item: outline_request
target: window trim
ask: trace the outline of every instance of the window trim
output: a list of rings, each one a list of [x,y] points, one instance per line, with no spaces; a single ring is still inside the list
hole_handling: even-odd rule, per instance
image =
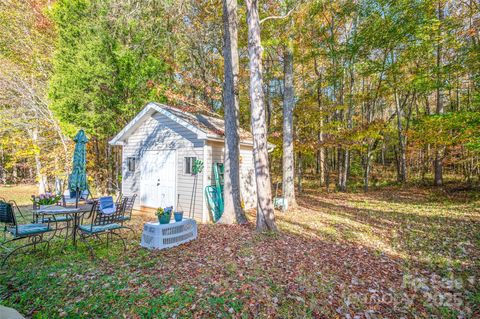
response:
[[[184,174],[193,175],[193,170],[194,164],[197,159],[197,157],[187,156],[185,157],[184,158]]]
[[[127,157],[127,172],[128,172],[132,173],[136,171],[137,165],[137,161],[136,157],[130,156],[131,157]],[[132,167],[133,165],[133,169]]]

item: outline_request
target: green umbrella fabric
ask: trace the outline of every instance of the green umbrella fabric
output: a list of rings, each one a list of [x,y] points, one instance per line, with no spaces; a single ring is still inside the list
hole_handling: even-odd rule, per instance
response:
[[[72,172],[69,176],[69,189],[72,191],[82,191],[87,189],[86,168],[86,144],[88,140],[83,130],[80,130],[76,135],[74,139],[76,143],[73,156],[73,161]]]

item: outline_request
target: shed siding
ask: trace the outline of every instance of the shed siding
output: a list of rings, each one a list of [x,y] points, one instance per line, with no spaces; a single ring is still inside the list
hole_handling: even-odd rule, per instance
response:
[[[184,159],[187,156],[203,160],[203,149],[204,141],[197,138],[196,134],[160,113],[155,113],[148,119],[124,142],[123,149],[123,171],[122,190],[125,195],[140,194],[141,190],[140,179],[140,166],[137,164],[135,172],[128,172],[127,157],[135,157],[139,165],[145,150],[177,149],[177,161],[176,200],[178,200],[177,207],[184,211],[186,217],[190,216],[202,221],[203,204],[202,183],[202,174],[198,175],[198,184],[195,192],[195,176],[189,174],[185,174]],[[138,201],[137,207],[142,204]],[[192,214],[188,214],[191,209]]]

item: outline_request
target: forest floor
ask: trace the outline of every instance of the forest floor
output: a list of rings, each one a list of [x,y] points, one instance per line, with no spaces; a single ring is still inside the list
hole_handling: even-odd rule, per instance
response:
[[[137,238],[130,237],[128,251],[125,255],[119,245],[96,249],[97,259],[89,260],[86,248],[81,246],[76,252],[70,248],[62,253],[56,244],[47,256],[40,253],[13,258],[0,273],[0,304],[13,307],[28,317],[39,318],[263,318],[471,318],[480,317],[480,192],[450,188],[442,189],[389,186],[366,193],[321,193],[308,190],[299,198],[299,208],[291,213],[277,213],[276,217],[280,232],[261,234],[254,232],[254,212],[249,213],[250,224],[245,226],[199,225],[199,240],[165,251],[149,251],[138,247],[142,223],[155,217],[138,212],[133,221],[138,230]],[[6,196],[1,188],[0,196]]]

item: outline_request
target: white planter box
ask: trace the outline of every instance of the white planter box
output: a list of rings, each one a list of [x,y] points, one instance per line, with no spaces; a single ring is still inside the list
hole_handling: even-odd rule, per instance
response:
[[[161,249],[173,247],[187,242],[197,238],[197,225],[194,219],[184,219],[181,221],[176,223],[173,219],[169,224],[160,224],[157,222],[149,222],[144,225],[144,229],[142,235],[141,246],[146,248],[155,249]]]

